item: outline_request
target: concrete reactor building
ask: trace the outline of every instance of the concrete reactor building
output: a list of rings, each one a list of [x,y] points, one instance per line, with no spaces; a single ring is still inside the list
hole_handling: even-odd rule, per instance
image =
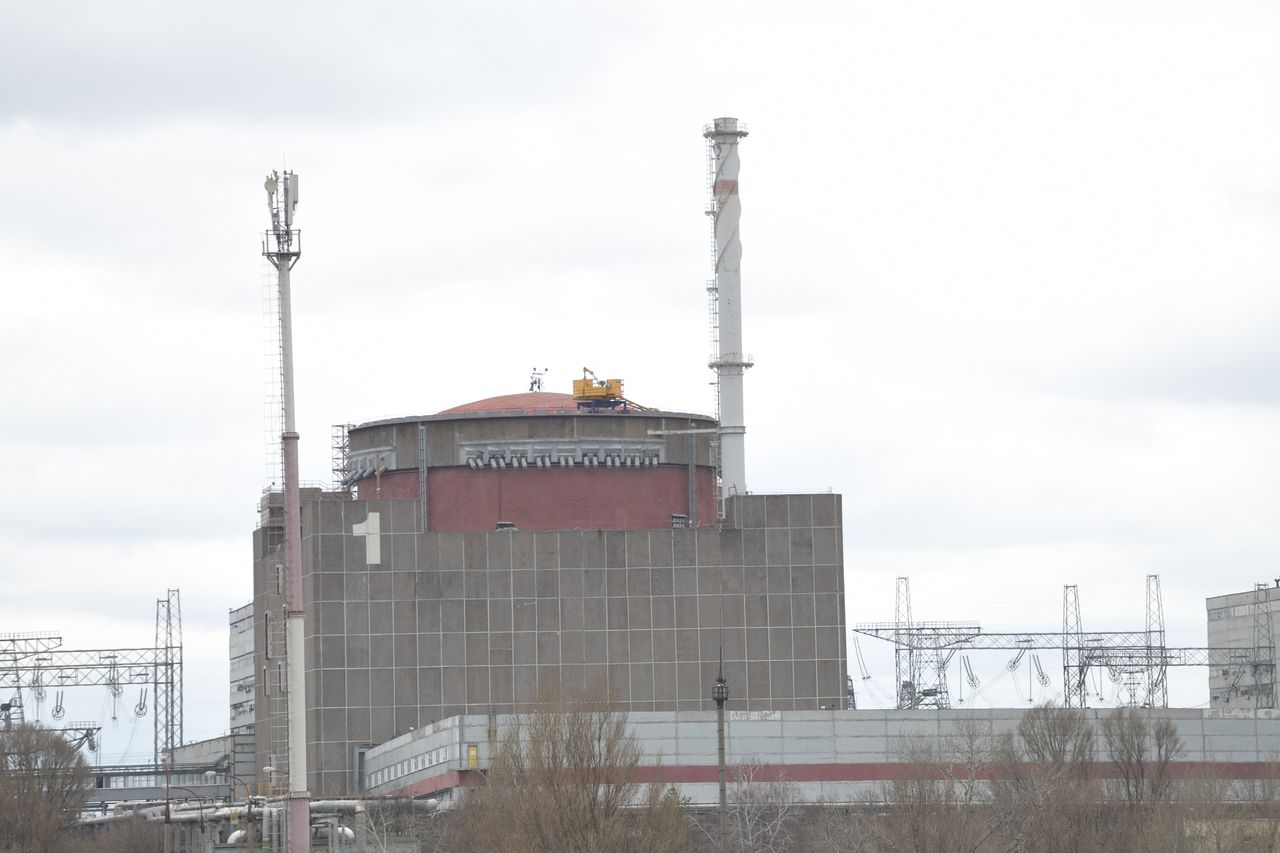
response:
[[[840,497],[833,494],[729,496],[718,516],[708,418],[660,411],[587,413],[560,394],[530,393],[479,401],[430,416],[374,422],[350,429],[350,474],[356,495],[305,489],[302,498],[303,586],[305,602],[309,789],[320,796],[357,791],[363,750],[432,722],[463,714],[504,714],[532,707],[549,687],[602,691],[627,712],[713,709],[710,687],[721,667],[733,693],[727,707],[743,711],[843,708],[846,686]],[[270,511],[271,495],[264,499],[264,523],[255,534],[255,613],[266,614],[256,629],[258,766],[277,766],[283,742],[278,618],[282,611],[278,517]]]

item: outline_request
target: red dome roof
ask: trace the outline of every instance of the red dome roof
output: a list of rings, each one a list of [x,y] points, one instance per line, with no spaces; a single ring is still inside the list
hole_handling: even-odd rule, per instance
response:
[[[576,411],[576,402],[571,394],[551,392],[527,392],[497,396],[460,405],[439,412],[440,415],[509,412],[552,412],[565,410]]]

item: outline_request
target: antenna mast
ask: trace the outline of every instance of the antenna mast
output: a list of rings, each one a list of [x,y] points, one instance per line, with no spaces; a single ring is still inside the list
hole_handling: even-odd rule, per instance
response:
[[[276,269],[279,298],[282,383],[283,432],[281,438],[283,460],[286,588],[286,638],[288,725],[288,810],[287,831],[290,853],[310,853],[310,820],[307,784],[304,645],[301,546],[299,465],[295,410],[291,318],[290,272],[302,254],[300,232],[292,228],[294,211],[298,202],[298,175],[287,170],[282,173],[272,171],[265,182],[272,228],[264,234],[263,254]]]

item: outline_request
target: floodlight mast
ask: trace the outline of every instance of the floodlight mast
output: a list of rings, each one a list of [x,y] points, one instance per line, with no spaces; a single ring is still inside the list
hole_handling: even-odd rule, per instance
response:
[[[298,435],[296,428],[291,321],[290,271],[301,255],[300,232],[292,228],[293,215],[298,199],[298,177],[287,169],[283,174],[273,171],[265,183],[273,228],[264,235],[263,254],[277,270],[279,295],[283,424],[282,443],[284,502],[286,588],[286,677],[288,732],[288,810],[287,827],[290,853],[310,853],[310,794],[307,789],[304,636],[302,585]]]

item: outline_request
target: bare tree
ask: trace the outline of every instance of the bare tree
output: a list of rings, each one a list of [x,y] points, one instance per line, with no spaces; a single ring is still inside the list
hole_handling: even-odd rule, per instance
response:
[[[1030,709],[1019,723],[1016,733],[1003,735],[995,750],[995,764],[991,786],[994,803],[992,822],[994,833],[1003,838],[1008,849],[1057,853],[1081,853],[1098,849],[1102,833],[1097,806],[1097,785],[1093,775],[1095,744],[1093,729],[1083,711],[1046,705]]]
[[[164,825],[156,821],[149,821],[139,816],[135,816],[109,825],[83,837],[77,847],[69,848],[81,853],[160,853],[164,850]]]
[[[58,734],[32,725],[23,725],[0,733],[0,850],[27,853],[58,853],[70,839],[69,832],[87,799],[88,771],[82,756]]]
[[[459,812],[450,819],[450,848],[459,853],[496,853],[500,851],[564,851],[568,853],[683,853],[689,849],[689,825],[676,791],[637,783],[636,779],[642,751],[627,731],[625,714],[599,701],[559,692],[549,695],[534,713],[523,718],[506,734],[484,784],[466,792]]]
[[[857,806],[824,806],[804,833],[807,847],[841,853],[970,853],[984,849],[992,834],[990,789],[984,778],[990,766],[990,736],[974,723],[960,723],[952,736],[936,741],[930,738],[906,739],[898,747],[901,758],[893,779],[879,786],[877,799]]]
[[[736,767],[732,773],[732,783],[727,797],[729,804],[726,816],[726,835],[723,849],[737,853],[784,853],[796,846],[796,823],[799,811],[793,787],[782,778],[764,779],[764,769],[756,763]]]
[[[357,807],[353,823],[357,848],[365,853],[392,853],[411,848],[415,851],[432,851],[443,849],[446,817],[440,813],[425,807],[424,802],[402,799],[370,800]]]
[[[1118,773],[1125,802],[1132,806],[1140,806],[1146,803],[1165,802],[1169,799],[1172,781],[1169,771],[1170,765],[1183,754],[1183,745],[1172,722],[1166,718],[1161,718],[1152,723],[1136,708],[1119,708],[1102,720],[1103,736],[1113,764]]]
[[[1247,840],[1256,850],[1269,851],[1280,849],[1280,759],[1273,754],[1262,768],[1263,772],[1256,779],[1240,780],[1232,785],[1230,800],[1236,805],[1234,825],[1244,824],[1241,829]],[[1222,803],[1226,798],[1219,798],[1217,802]]]

